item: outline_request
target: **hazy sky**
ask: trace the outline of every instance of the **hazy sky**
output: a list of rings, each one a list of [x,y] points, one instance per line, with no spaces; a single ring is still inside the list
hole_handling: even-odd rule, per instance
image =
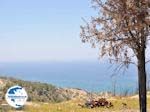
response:
[[[29,61],[65,61],[88,60],[96,60],[98,57],[98,53],[95,49],[91,48],[90,44],[83,44],[79,36],[80,29],[80,25],[84,23],[81,18],[83,17],[88,19],[94,14],[94,10],[91,7],[90,0],[0,0],[0,62]]]

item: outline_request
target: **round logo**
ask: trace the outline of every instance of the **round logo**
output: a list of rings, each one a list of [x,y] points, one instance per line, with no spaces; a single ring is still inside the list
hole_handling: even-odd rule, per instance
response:
[[[14,107],[15,108],[19,108],[23,106],[25,104],[28,97],[27,93],[26,93],[25,89],[20,86],[12,86],[14,87],[10,87],[7,91],[6,95],[5,96],[6,100],[10,106]]]

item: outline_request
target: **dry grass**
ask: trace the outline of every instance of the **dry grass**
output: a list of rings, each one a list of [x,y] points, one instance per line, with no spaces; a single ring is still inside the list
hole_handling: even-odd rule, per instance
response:
[[[80,99],[73,100],[65,102],[59,103],[53,104],[55,103],[27,103],[27,104],[24,108],[24,109],[20,111],[16,111],[19,112],[138,112],[139,107],[138,106],[138,100],[137,98],[126,97],[122,98],[115,98],[108,100],[111,101],[113,103],[114,107],[107,109],[109,108],[97,108],[91,109],[87,108],[83,108],[77,105],[80,103],[84,103],[84,101]],[[150,107],[150,98],[148,98],[148,107]],[[12,111],[8,111],[11,112],[16,112],[15,110],[10,110]],[[123,104],[122,103],[128,104],[125,107]],[[150,110],[148,111],[149,112],[150,112]]]

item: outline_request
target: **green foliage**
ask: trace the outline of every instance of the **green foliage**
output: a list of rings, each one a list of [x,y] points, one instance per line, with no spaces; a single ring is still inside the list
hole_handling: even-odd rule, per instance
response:
[[[1,88],[0,92],[3,100],[5,96],[5,92],[6,94],[8,88],[12,86],[17,85],[24,87],[28,94],[28,101],[43,102],[60,102],[65,101],[71,99],[68,96],[62,93],[62,95],[59,91],[58,93],[58,88],[57,88],[54,86],[50,84],[43,83],[37,82],[31,82],[27,81],[19,80],[12,78],[0,77],[0,79],[6,80],[5,81],[5,86]]]

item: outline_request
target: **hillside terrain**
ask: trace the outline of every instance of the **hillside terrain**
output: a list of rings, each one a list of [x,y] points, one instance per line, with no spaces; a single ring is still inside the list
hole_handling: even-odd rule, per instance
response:
[[[4,77],[0,77],[0,95],[2,100],[4,100],[4,97],[6,92],[8,88],[12,86],[17,85],[24,87],[28,94],[28,101],[45,102],[49,102],[56,103],[60,102],[65,101],[76,98],[76,97],[80,98],[78,97],[86,98],[90,96],[92,94],[88,92],[80,89],[66,88],[60,88],[50,84],[43,83],[37,82],[33,82],[25,81],[17,79]]]
[[[36,82],[32,82],[20,80],[12,78],[0,77],[0,112],[139,112],[138,95],[120,97],[122,96],[113,96],[110,94],[100,94],[100,95],[88,92],[80,89],[66,88],[59,88],[53,85],[44,83]],[[14,85],[19,85],[25,88],[27,92],[29,97],[28,101],[24,107],[20,110],[16,110],[12,108],[5,102],[4,97],[6,92],[9,87],[13,86]],[[97,107],[95,108],[83,107],[80,105],[84,105],[87,100],[92,99],[96,99],[104,97],[103,98],[105,97],[108,101],[112,103],[113,106],[109,108],[105,107]],[[150,107],[150,92],[148,92],[148,108]],[[149,108],[147,112],[150,112]]]

